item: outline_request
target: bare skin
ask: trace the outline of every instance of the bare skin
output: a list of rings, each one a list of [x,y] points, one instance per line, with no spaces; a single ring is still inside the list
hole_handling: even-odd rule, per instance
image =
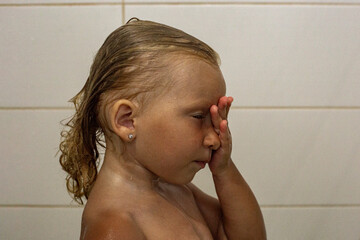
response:
[[[219,69],[197,59],[190,59],[175,70],[176,80],[173,89],[161,95],[150,106],[140,113],[136,111],[136,105],[121,100],[108,113],[114,135],[111,146],[106,151],[105,160],[84,210],[82,224],[81,239],[89,240],[96,239],[207,239],[266,239],[264,223],[259,206],[253,194],[231,159],[231,136],[227,122],[227,117],[233,98],[225,96],[225,84]],[[200,170],[206,162],[209,166],[219,199],[212,198],[190,183],[196,172]],[[134,140],[127,140],[128,133],[136,135]],[[126,150],[122,155],[120,145],[125,142]],[[148,146],[149,150],[143,147]]]

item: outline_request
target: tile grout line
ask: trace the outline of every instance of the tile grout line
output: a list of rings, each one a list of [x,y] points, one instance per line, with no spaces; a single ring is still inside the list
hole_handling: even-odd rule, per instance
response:
[[[348,106],[233,106],[230,108],[237,110],[360,110],[360,106],[356,106],[352,107]]]
[[[75,110],[75,108],[73,107],[0,107],[0,111],[21,111],[34,110],[38,111],[47,110]]]
[[[122,0],[122,25],[126,24],[125,23],[125,19],[126,21],[125,16],[125,0]]]
[[[85,206],[79,205],[59,205],[41,204],[0,204],[0,208],[56,208],[82,208]]]
[[[261,205],[260,203],[260,207],[263,208],[345,208],[360,207],[360,204],[286,204],[282,205],[278,204],[267,204]]]
[[[0,3],[0,7],[60,7],[79,6],[101,6],[118,5],[122,5],[122,2],[110,2],[86,3],[87,2],[83,3],[79,2],[80,3],[3,3],[5,4]]]
[[[360,3],[353,3],[349,2],[345,3],[335,2],[180,2],[155,2],[157,1],[151,2],[127,2],[123,0],[120,2],[97,2],[93,3],[89,2],[81,3],[82,2],[76,3],[7,3],[1,4],[0,2],[0,7],[31,7],[42,6],[46,7],[55,6],[61,7],[62,6],[90,6],[123,5],[182,5],[252,5],[275,6],[360,6]]]
[[[360,3],[353,3],[349,2],[345,3],[335,2],[249,2],[196,2],[180,2],[182,1],[174,2],[160,2],[155,1],[151,2],[127,2],[126,5],[257,5],[272,6],[270,5],[277,6],[330,6],[360,6]]]

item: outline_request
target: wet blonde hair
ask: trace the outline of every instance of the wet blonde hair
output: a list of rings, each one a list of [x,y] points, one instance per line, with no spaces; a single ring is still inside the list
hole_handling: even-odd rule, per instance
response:
[[[88,79],[79,93],[70,100],[75,106],[75,113],[65,125],[65,129],[61,132],[60,155],[59,160],[63,170],[67,172],[66,185],[68,191],[76,202],[83,204],[83,196],[87,199],[98,174],[99,156],[99,147],[105,147],[103,140],[106,134],[107,127],[102,116],[102,109],[112,99],[126,99],[130,100],[139,99],[147,93],[160,85],[164,85],[167,62],[162,60],[171,54],[179,54],[197,57],[215,66],[219,66],[219,58],[217,53],[205,43],[182,31],[169,26],[149,21],[144,21],[132,18],[128,23],[120,27],[109,35],[95,56]]]

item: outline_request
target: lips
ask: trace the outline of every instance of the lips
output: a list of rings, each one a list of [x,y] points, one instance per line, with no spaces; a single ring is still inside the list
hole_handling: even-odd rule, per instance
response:
[[[201,168],[205,168],[207,162],[203,161],[195,161]]]

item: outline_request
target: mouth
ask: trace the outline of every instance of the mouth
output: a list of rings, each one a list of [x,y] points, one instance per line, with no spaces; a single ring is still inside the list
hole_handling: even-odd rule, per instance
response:
[[[201,168],[205,168],[207,162],[203,161],[195,161]]]

